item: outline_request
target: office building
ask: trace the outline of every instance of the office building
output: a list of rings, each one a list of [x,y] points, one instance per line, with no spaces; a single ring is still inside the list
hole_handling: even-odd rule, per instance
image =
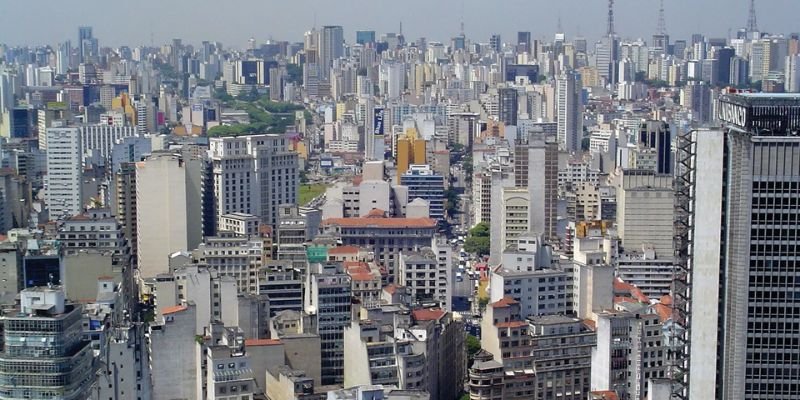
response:
[[[356,43],[361,45],[374,44],[376,41],[376,36],[375,31],[356,31]]]
[[[47,151],[47,174],[45,178],[46,202],[52,220],[68,217],[80,214],[83,209],[83,187],[82,183],[83,165],[81,154],[82,147],[80,131],[78,127],[68,127],[64,128],[48,128],[46,133]]]
[[[531,32],[526,32],[520,31],[517,35],[517,51],[521,53],[524,52],[529,54],[533,56],[532,49],[533,44],[531,38]]]
[[[314,333],[320,336],[321,342],[321,380],[324,385],[344,383],[344,330],[351,325],[351,308],[352,304],[351,281],[350,276],[343,272],[340,265],[332,264],[314,264],[306,276],[305,289],[306,294],[304,307],[305,311],[313,320]]]
[[[558,190],[558,146],[553,137],[534,132],[518,142],[514,149],[514,187],[519,188],[527,188],[529,195],[529,231],[536,234],[543,234],[550,239],[556,237]]]
[[[516,88],[510,87],[512,88],[500,88],[498,91],[498,118],[500,122],[506,125],[510,125],[517,126],[518,110],[518,92]]]
[[[319,31],[318,50],[319,62],[322,77],[326,80],[330,77],[331,70],[334,61],[344,56],[344,39],[343,28],[340,26],[323,26],[321,31]]]
[[[168,152],[156,152],[145,160],[136,164],[136,197],[137,259],[141,277],[152,277],[169,271],[169,256],[176,252],[193,250],[201,243],[203,230],[202,204],[203,192],[201,161]]]
[[[436,230],[436,220],[429,218],[387,218],[382,215],[372,215],[372,216],[353,218],[333,218],[322,220],[321,234],[339,239],[343,245],[361,247],[373,250],[375,260],[386,267],[390,276],[395,274],[400,253],[404,251],[414,251],[423,247],[430,246]]]
[[[556,119],[558,126],[558,134],[559,147],[569,153],[578,153],[581,149],[581,143],[583,132],[583,110],[581,96],[580,92],[582,87],[580,75],[572,71],[567,71],[556,78]]]
[[[596,324],[596,345],[591,354],[591,390],[607,390],[615,392],[621,400],[644,399],[648,391],[648,382],[652,379],[663,379],[667,377],[667,359],[669,346],[663,325],[666,321],[655,311],[655,307],[639,304],[635,304],[622,311],[608,311],[598,313]],[[670,312],[666,309],[667,317]]]
[[[81,154],[85,157],[92,157],[103,161],[106,166],[110,166],[113,148],[118,141],[128,137],[132,137],[136,135],[137,131],[136,127],[130,126],[116,126],[104,124],[99,124],[95,125],[85,125],[80,127],[81,137]]]
[[[419,199],[425,200],[429,206],[429,217],[438,220],[445,218],[445,200],[444,196],[445,186],[445,181],[443,176],[437,174],[431,169],[430,165],[410,165],[408,170],[400,177],[400,184],[408,188],[408,196],[409,202]]]
[[[75,400],[88,398],[95,380],[96,365],[90,342],[82,340],[82,310],[80,306],[66,303],[64,292],[58,287],[37,287],[23,290],[20,294],[20,307],[17,313],[10,313],[2,317],[4,347],[0,355],[0,373],[5,378],[0,381],[0,396],[9,399],[40,399],[57,398]]]
[[[617,218],[618,232],[623,249],[634,251],[640,251],[643,245],[651,245],[658,259],[670,259],[673,255],[673,234],[675,210],[673,183],[672,175],[657,175],[653,170],[623,170],[617,178]]]
[[[263,243],[259,237],[248,237],[229,232],[222,232],[216,237],[205,237],[202,242],[192,253],[194,264],[216,270],[220,276],[229,276],[235,279],[239,293],[247,293],[254,294],[258,293],[258,285],[257,272],[263,261],[262,257]]]
[[[197,317],[196,308],[193,304],[168,307],[164,309],[160,318],[149,326],[150,365],[152,380],[152,398],[157,399],[195,399],[202,396],[202,383],[199,379],[200,373],[201,348],[195,337],[200,334],[196,329]]]
[[[800,360],[784,350],[800,339],[800,332],[795,328],[800,298],[794,284],[797,213],[796,176],[800,175],[800,163],[792,161],[799,157],[800,139],[796,134],[800,127],[800,95],[732,94],[720,96],[718,115],[723,124],[722,129],[696,131],[689,134],[694,144],[687,174],[693,198],[688,216],[689,230],[680,234],[696,238],[687,259],[692,272],[691,299],[689,397],[695,398],[723,399],[728,398],[764,399],[793,398],[800,390],[794,376],[800,372]]]
[[[220,217],[227,214],[238,213],[258,215],[260,210],[258,183],[255,167],[256,160],[248,149],[249,141],[247,137],[216,137],[209,140],[213,172],[214,190],[214,197],[216,201],[215,213]]]
[[[82,26],[78,28],[78,49],[79,63],[87,64],[89,63],[96,62],[99,55],[99,47],[97,39],[93,37],[93,31],[91,26]]]
[[[443,256],[435,253],[432,248],[424,248],[419,251],[404,252],[400,254],[398,271],[396,283],[407,288],[415,303],[424,304],[432,302],[438,303],[439,307],[445,310],[451,310],[452,285],[453,287],[452,266],[449,262],[449,248],[445,246],[438,246],[437,250],[444,252]]]
[[[672,144],[672,137],[669,125],[662,121],[657,121],[649,120],[642,123],[638,138],[639,152],[646,152],[653,153],[655,157],[655,173],[659,175],[672,175],[674,167]]]
[[[591,378],[591,356],[596,339],[594,331],[583,321],[579,319],[560,315],[547,315],[528,318],[528,333],[531,346],[535,369],[537,373],[536,396],[532,399],[544,399],[584,400],[590,388]]]

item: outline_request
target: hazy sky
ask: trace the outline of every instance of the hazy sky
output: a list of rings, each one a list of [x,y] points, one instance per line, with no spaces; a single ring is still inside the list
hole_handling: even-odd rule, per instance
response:
[[[301,41],[303,32],[315,25],[344,25],[346,42],[354,42],[355,30],[366,29],[381,32],[396,32],[402,20],[405,37],[412,40],[422,36],[432,40],[446,41],[458,32],[462,9],[468,39],[487,42],[490,33],[499,32],[504,42],[515,41],[518,30],[531,31],[535,38],[551,38],[560,16],[569,39],[579,32],[592,40],[605,33],[607,0],[216,0],[80,0],[73,2],[45,0],[33,7],[28,1],[0,0],[0,43],[14,44],[53,44],[70,38],[75,46],[78,25],[91,25],[102,46],[152,44],[161,44],[176,36],[191,44],[205,40],[219,40],[226,46],[244,47],[248,38]],[[667,29],[673,38],[688,38],[694,31],[714,37],[726,37],[729,29],[736,30],[747,22],[749,0],[665,0]],[[624,38],[649,37],[656,31],[658,0],[616,0],[616,32]],[[762,31],[787,33],[800,30],[800,0],[757,0],[758,22]]]

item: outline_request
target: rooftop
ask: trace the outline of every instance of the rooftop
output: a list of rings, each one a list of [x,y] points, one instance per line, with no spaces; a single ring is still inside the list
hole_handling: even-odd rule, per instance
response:
[[[271,346],[283,344],[280,340],[276,339],[245,339],[245,346],[249,347],[254,346],[258,347],[259,346]]]
[[[434,309],[420,309],[412,311],[412,316],[415,321],[437,321],[446,315],[446,311],[442,310]]]
[[[498,301],[491,304],[492,307],[498,308],[507,307],[511,305],[518,304],[520,304],[518,302],[511,297],[507,296],[502,299]]]
[[[176,306],[167,307],[163,310],[162,315],[167,315],[176,313],[184,311],[188,309],[188,306],[178,305]]]
[[[332,218],[326,219],[321,223],[324,225],[336,225],[344,227],[391,228],[435,228],[436,224],[436,220],[429,218],[397,218],[375,217],[357,217],[353,218]]]

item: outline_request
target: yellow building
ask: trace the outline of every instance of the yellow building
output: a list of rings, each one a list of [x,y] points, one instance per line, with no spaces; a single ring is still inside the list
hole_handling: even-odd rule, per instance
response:
[[[112,110],[121,110],[125,115],[128,123],[135,126],[137,121],[136,110],[134,106],[132,100],[127,92],[123,92],[117,97],[112,100]]]
[[[410,128],[397,139],[397,178],[399,183],[400,176],[408,170],[410,165],[419,164],[427,164],[426,159],[426,141],[419,136],[416,129]]]

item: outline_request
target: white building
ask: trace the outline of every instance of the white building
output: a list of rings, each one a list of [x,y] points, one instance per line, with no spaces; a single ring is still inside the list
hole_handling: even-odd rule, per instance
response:
[[[83,161],[81,156],[82,144],[80,130],[76,127],[67,127],[63,128],[48,128],[46,132],[47,152],[47,174],[45,178],[46,202],[51,219],[56,219],[73,216],[81,213],[83,208],[82,200],[83,190],[82,183]]]
[[[175,252],[186,251],[196,248],[202,240],[202,179],[201,162],[193,159],[187,159],[177,154],[164,152],[154,154],[146,160],[136,164],[137,246],[139,271],[142,277],[152,277],[169,271],[168,257]]]
[[[579,75],[573,72],[567,72],[556,79],[556,111],[558,127],[558,140],[561,148],[570,153],[576,153],[580,151],[583,131],[583,118],[580,92],[582,87]]]
[[[137,135],[137,131],[136,127],[130,126],[117,126],[105,124],[97,124],[95,125],[86,125],[80,127],[81,135],[81,145],[82,143],[81,154],[86,157],[90,155],[103,159],[107,162],[111,160],[113,148],[117,142],[125,138]]]
[[[255,169],[256,160],[251,153],[247,137],[219,137],[208,140],[213,168],[214,191],[216,202],[216,214],[221,218],[225,214],[239,213],[260,215],[260,205],[257,175]]]
[[[201,397],[202,389],[200,377],[200,346],[196,341],[196,309],[194,305],[179,305],[165,309],[162,318],[156,323],[150,325],[149,331],[150,341],[150,361],[152,381],[152,399],[197,399]]]

